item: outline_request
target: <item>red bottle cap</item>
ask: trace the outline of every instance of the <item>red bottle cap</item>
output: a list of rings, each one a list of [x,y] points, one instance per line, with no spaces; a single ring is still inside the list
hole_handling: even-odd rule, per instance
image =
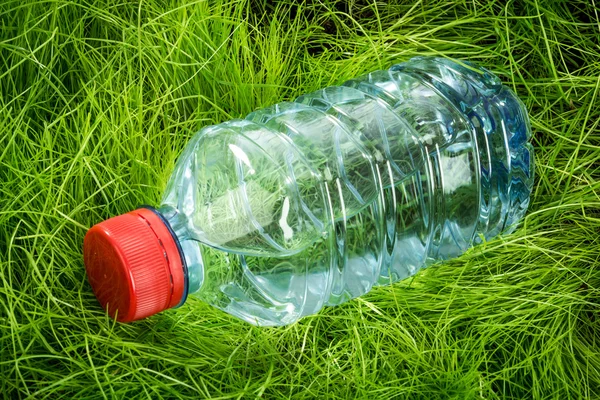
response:
[[[179,304],[184,293],[185,279],[182,260],[176,241],[163,220],[154,212],[148,209],[141,208],[129,213],[114,217],[93,226],[87,233],[84,240],[84,261],[89,281],[96,296],[102,306],[114,318],[121,322],[129,322],[147,317]]]

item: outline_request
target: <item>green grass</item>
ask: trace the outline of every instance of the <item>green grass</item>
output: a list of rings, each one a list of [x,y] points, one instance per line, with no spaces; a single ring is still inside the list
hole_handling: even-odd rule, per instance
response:
[[[196,1],[6,0],[0,4],[0,392],[7,398],[256,398],[441,398],[470,399],[589,398],[600,392],[600,100],[600,3],[596,1],[500,0],[392,2],[326,0],[292,7],[295,2]],[[143,203],[156,204],[181,148],[200,127],[243,116],[256,109],[416,56],[434,54],[472,60],[496,73],[521,96],[531,114],[538,172],[530,212],[515,234],[481,245],[454,261],[427,269],[411,280],[373,290],[370,294],[283,329],[254,328],[198,301],[133,324],[116,324],[98,306],[85,276],[80,247],[87,228],[104,218],[127,211]]]

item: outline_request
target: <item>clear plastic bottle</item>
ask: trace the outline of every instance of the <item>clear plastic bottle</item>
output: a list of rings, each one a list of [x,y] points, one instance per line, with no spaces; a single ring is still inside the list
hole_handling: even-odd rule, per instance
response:
[[[527,210],[533,179],[533,151],[529,142],[530,128],[524,105],[496,76],[471,64],[444,59],[420,57],[379,71],[251,113],[244,119],[206,127],[195,136],[180,157],[158,210],[148,207],[102,222],[90,229],[84,241],[85,264],[92,287],[103,307],[120,321],[132,321],[184,303],[192,295],[252,324],[267,326],[289,324],[328,305],[336,305],[368,292],[375,285],[388,284],[412,275],[429,264],[460,255],[472,245],[511,230]]]

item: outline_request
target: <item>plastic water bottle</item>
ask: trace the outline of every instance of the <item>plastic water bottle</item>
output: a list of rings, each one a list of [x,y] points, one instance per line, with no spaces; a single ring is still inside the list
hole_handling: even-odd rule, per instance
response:
[[[159,208],[144,207],[97,224],[88,231],[84,241],[84,258],[88,277],[97,298],[110,315],[125,323],[182,305],[191,295],[252,324],[267,326],[290,324],[329,305],[336,305],[366,293],[375,285],[389,284],[412,275],[429,264],[457,256],[478,242],[512,230],[527,208],[533,180],[533,158],[528,117],[521,101],[491,73],[466,62],[420,57],[382,70],[251,113],[246,118],[205,127],[193,138],[180,157]]]

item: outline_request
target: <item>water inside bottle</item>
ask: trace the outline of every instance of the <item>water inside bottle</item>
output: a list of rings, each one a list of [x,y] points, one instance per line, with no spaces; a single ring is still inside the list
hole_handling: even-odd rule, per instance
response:
[[[324,305],[337,305],[367,292],[376,284],[387,284],[413,275],[429,264],[460,255],[481,238],[488,239],[513,226],[526,211],[533,178],[529,125],[522,103],[489,72],[469,65],[436,58],[420,58],[349,81],[342,86],[329,87],[253,113],[244,120],[232,121],[203,129],[183,153],[165,195],[163,209],[181,217],[174,223],[188,261],[190,294],[249,322],[260,325],[283,325],[319,311]]]

